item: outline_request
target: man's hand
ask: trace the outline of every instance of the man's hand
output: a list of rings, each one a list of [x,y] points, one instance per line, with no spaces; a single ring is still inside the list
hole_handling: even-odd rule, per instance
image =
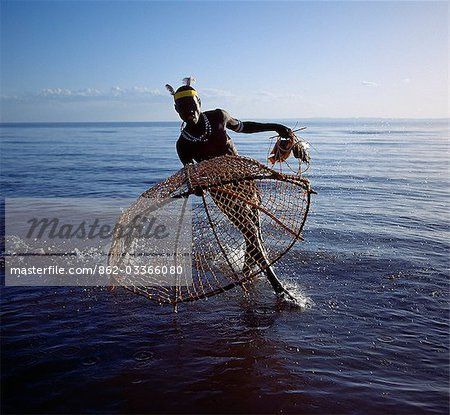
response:
[[[293,131],[289,128],[280,124],[281,125],[277,125],[277,127],[275,130],[281,138],[291,138],[293,135]]]

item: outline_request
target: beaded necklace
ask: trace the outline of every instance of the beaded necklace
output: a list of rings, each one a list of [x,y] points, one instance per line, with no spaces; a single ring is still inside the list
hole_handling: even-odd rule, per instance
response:
[[[186,140],[194,142],[206,142],[208,139],[211,133],[211,127],[210,123],[208,119],[204,113],[201,113],[202,116],[205,124],[205,131],[201,136],[197,137],[194,136],[185,130],[185,128],[182,129],[181,134]]]

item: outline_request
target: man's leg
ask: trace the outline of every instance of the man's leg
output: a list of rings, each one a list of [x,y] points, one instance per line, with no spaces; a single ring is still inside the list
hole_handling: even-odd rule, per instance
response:
[[[268,279],[277,294],[288,293],[282,286],[269,262],[262,244],[261,230],[259,216],[259,210],[255,207],[245,204],[241,201],[228,197],[219,190],[217,191],[211,191],[210,194],[218,207],[238,229],[242,234],[245,240],[246,246],[243,269],[242,271],[244,275],[250,274],[255,266],[265,271]],[[251,200],[255,202],[259,202],[259,194],[256,186],[253,183],[241,185],[227,185],[226,188],[231,189],[237,193],[245,195]]]
[[[286,292],[271,266],[269,265],[269,261],[265,252],[262,242],[260,234],[260,228],[258,225],[255,230],[255,228],[243,236],[246,236],[246,260],[244,266],[244,268],[247,261],[252,262],[258,266],[261,270],[265,270],[266,275],[275,292],[278,294],[282,294]],[[254,221],[253,224],[257,224]],[[259,220],[257,223],[259,224]]]

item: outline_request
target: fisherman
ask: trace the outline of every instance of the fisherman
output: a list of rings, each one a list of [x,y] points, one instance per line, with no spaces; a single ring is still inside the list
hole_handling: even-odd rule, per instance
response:
[[[194,78],[183,78],[185,84],[175,91],[169,84],[165,86],[173,96],[175,103],[175,109],[183,122],[181,134],[176,144],[177,154],[184,165],[205,160],[224,155],[239,155],[236,147],[226,130],[229,129],[238,133],[252,133],[274,131],[283,138],[290,138],[293,133],[291,129],[283,125],[274,123],[262,123],[247,121],[241,121],[232,117],[224,109],[218,109],[201,112],[201,101],[196,90],[191,86]],[[257,208],[243,208],[242,204],[235,201],[225,200],[220,192],[209,191],[216,204],[221,210],[243,234],[246,244],[246,254],[243,271],[244,275],[251,272],[252,265],[257,265],[266,270],[267,276],[277,294],[283,294],[287,292],[282,286],[268,262],[262,243],[260,234],[259,213]],[[251,185],[253,197],[259,198],[259,194],[255,185]],[[250,189],[248,183],[246,190]]]

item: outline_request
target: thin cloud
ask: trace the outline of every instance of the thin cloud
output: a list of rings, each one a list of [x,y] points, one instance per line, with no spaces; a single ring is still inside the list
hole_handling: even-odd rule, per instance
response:
[[[201,95],[208,98],[233,98],[236,96],[232,92],[224,90],[218,89],[206,88],[199,91]]]
[[[371,87],[375,87],[379,85],[375,82],[371,81],[366,81],[362,80],[364,81],[360,81],[361,84],[365,86]]]
[[[293,100],[302,99],[301,95],[297,95],[292,93],[275,93],[270,91],[264,90],[259,90],[252,93],[249,98],[252,100],[276,101],[279,100],[284,101],[289,100]]]
[[[265,90],[261,90],[253,91],[249,94],[241,93],[236,93],[226,90],[207,88],[199,90],[201,96],[209,99],[213,99],[217,98],[222,99],[229,99],[238,100],[244,102],[244,101],[263,100],[268,100],[291,99],[296,98],[296,95],[292,94],[284,94],[274,93],[270,91]]]
[[[94,88],[86,88],[74,90],[60,87],[50,88],[46,88],[38,92],[30,92],[19,95],[2,95],[1,99],[5,101],[55,101],[64,102],[81,101],[86,102],[123,100],[124,101],[134,101],[138,100],[145,101],[151,101],[168,94],[160,90],[146,87],[136,86],[129,88],[123,88],[119,86],[114,86],[106,90]]]
[[[48,88],[43,90],[36,95],[46,97],[96,97],[102,95],[101,91],[97,89],[88,88],[79,90],[74,90],[59,88]]]
[[[167,94],[158,89],[152,89],[147,87],[137,86],[131,88],[125,89],[118,86],[115,86],[110,89],[110,93],[112,96],[131,97],[135,97],[139,96],[144,97],[166,96]]]

